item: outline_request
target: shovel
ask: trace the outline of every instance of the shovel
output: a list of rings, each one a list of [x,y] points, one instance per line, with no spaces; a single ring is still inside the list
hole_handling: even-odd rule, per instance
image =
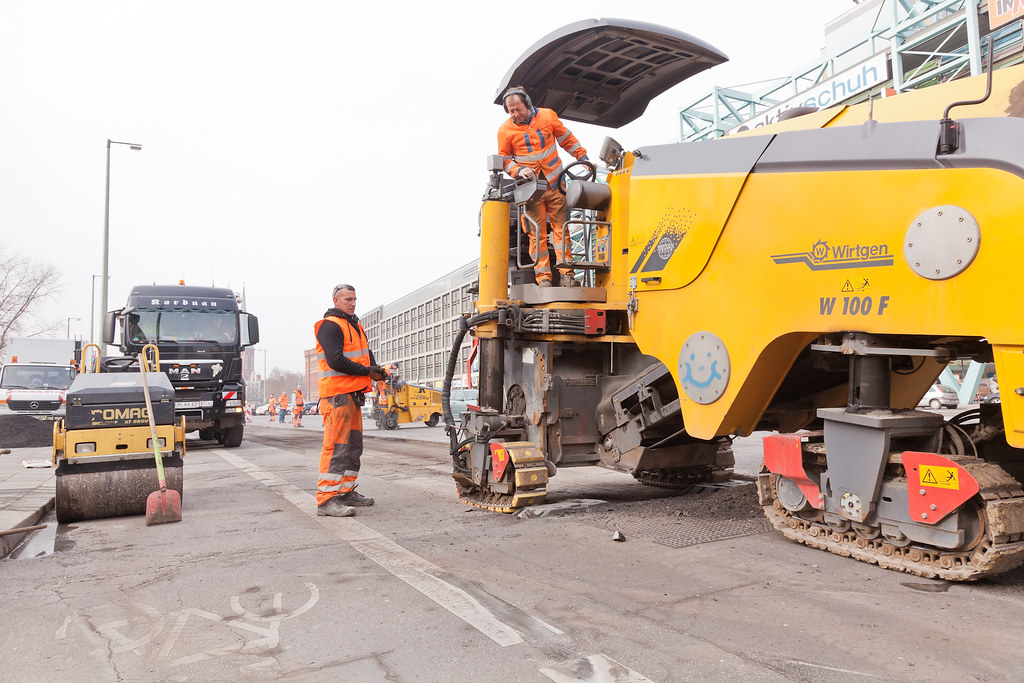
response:
[[[155,426],[153,411],[146,377],[148,366],[144,353],[139,353],[139,361],[147,413],[154,450],[159,484],[159,489],[149,494],[146,503],[146,525],[177,522],[182,520],[180,493],[172,489],[168,490],[162,464],[162,458]]]

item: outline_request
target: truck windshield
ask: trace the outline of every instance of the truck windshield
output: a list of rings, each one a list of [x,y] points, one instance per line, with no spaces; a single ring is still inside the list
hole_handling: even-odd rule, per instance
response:
[[[178,343],[208,343],[224,345],[233,345],[237,343],[238,337],[237,315],[231,311],[189,310],[153,310],[137,309],[128,315],[127,323],[129,341],[134,344],[169,342]]]
[[[64,390],[68,389],[74,377],[74,370],[69,366],[22,366],[8,365],[3,368],[2,376],[0,376],[0,388],[15,389],[49,389]]]

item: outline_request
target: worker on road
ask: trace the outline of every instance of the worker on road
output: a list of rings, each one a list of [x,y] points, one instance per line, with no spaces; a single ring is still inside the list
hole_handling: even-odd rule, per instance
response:
[[[373,382],[385,379],[385,372],[376,364],[364,330],[355,314],[356,293],[352,285],[342,284],[333,288],[333,305],[314,326],[319,373],[319,407],[325,424],[316,495],[318,516],[350,516],[355,514],[355,506],[371,506],[375,501],[355,491],[363,445],[361,408]]]
[[[539,287],[551,287],[552,271],[547,245],[546,222],[550,219],[555,253],[557,261],[572,261],[570,238],[564,230],[566,215],[565,198],[557,188],[557,182],[563,168],[558,150],[559,145],[578,161],[588,160],[587,153],[573,134],[567,129],[553,110],[535,107],[523,87],[515,85],[504,93],[503,101],[505,110],[510,116],[498,129],[498,153],[504,157],[504,170],[510,177],[526,179],[537,177],[547,181],[549,187],[540,198],[526,204],[526,213],[539,227],[539,242],[537,228],[523,217],[522,230],[528,233],[530,256],[534,263],[534,276]],[[574,272],[570,268],[561,272],[559,286],[575,286]]]
[[[301,420],[304,408],[303,394],[300,385],[293,394],[292,400],[294,408],[293,409],[293,427],[302,427],[302,423]]]
[[[276,400],[275,396],[271,392],[268,402],[268,406],[269,420],[271,423],[275,421],[276,415]]]
[[[285,392],[283,391],[278,400],[279,423],[283,424],[289,407],[288,398]]]

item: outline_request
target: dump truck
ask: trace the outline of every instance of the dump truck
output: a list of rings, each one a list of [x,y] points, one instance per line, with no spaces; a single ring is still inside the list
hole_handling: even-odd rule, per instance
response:
[[[407,383],[401,380],[395,370],[391,369],[386,380],[378,381],[373,394],[373,407],[372,416],[378,429],[396,430],[401,424],[422,423],[431,427],[438,425],[442,416],[441,392],[436,389]]]
[[[160,371],[158,353],[142,368],[137,361],[132,368],[119,363],[114,371],[103,371],[97,345],[90,345],[96,352],[68,388],[65,416],[54,423],[52,463],[55,468],[55,513],[59,523],[146,513],[147,498],[159,485],[153,442],[141,373],[145,371],[149,387],[156,435],[168,488],[181,495],[183,491],[183,460],[185,453],[185,418],[175,418],[175,391],[166,374]]]
[[[242,372],[242,351],[259,342],[258,318],[242,310],[240,298],[228,288],[178,285],[142,285],[133,287],[125,307],[107,313],[104,322],[104,342],[113,345],[116,338],[123,355],[103,358],[104,368],[111,371],[123,366],[135,366],[138,352],[150,343],[159,349],[163,369],[175,390],[175,416],[184,417],[188,432],[198,431],[200,439],[216,441],[227,447],[237,447],[242,443],[245,420],[245,385]]]
[[[608,172],[601,182],[587,163],[567,166],[564,185],[583,244],[572,266],[584,275],[579,287],[538,287],[520,249],[508,249],[515,214],[544,187],[502,177],[503,159],[491,157],[481,216],[479,297],[455,339],[442,392],[446,403],[464,334],[480,338],[480,409],[456,423],[445,409],[458,494],[467,504],[504,512],[544,502],[550,480],[562,466],[598,465],[627,472],[645,484],[682,488],[728,475],[733,463],[727,444],[732,437],[768,429],[756,486],[766,516],[784,536],[800,543],[903,572],[951,580],[968,580],[1008,570],[1024,561],[1024,315],[1013,293],[1024,234],[1024,107],[1024,65],[994,71],[853,106],[837,106],[710,141],[632,147],[607,137],[599,155]],[[565,120],[617,127],[639,117],[653,95],[728,58],[719,50],[685,33],[635,21],[591,20],[567,26],[542,39],[509,70],[496,93],[495,104],[510,85],[524,85],[536,105],[553,108]],[[985,405],[950,419],[915,407],[949,361],[958,358],[994,363],[1004,390],[1002,404]]]

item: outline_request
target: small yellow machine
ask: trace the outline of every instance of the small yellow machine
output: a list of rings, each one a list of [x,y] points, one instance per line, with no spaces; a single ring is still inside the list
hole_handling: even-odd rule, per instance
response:
[[[456,424],[448,405],[444,409],[459,496],[470,505],[507,512],[545,500],[548,478],[565,466],[598,465],[627,472],[646,485],[679,488],[729,475],[733,466],[729,437],[770,430],[757,487],[765,515],[786,538],[831,552],[922,576],[964,581],[1004,571],[1024,563],[1024,311],[1016,292],[1024,230],[1024,64],[995,70],[986,75],[954,81],[874,102],[826,109],[714,140],[628,148],[607,137],[599,155],[608,170],[603,182],[586,160],[566,167],[561,185],[573,215],[567,227],[582,235],[574,261],[556,254],[556,268],[576,270],[575,287],[538,287],[521,247],[509,252],[510,241],[524,241],[516,215],[543,187],[502,177],[503,158],[494,156],[482,211],[480,276],[475,315],[465,318],[453,345],[442,392],[447,398],[463,338],[471,330],[480,340],[480,407]],[[563,119],[616,127],[639,117],[651,96],[727,58],[713,47],[681,32],[640,22],[601,19],[566,26],[540,41],[509,70],[495,100],[511,85],[524,85],[535,105],[554,108]],[[959,357],[995,363],[1003,388],[1002,404],[988,404],[953,418],[914,409],[948,362]]]
[[[387,380],[377,383],[384,385],[375,391],[373,416],[377,427],[389,430],[397,429],[399,425],[420,422],[432,427],[439,423],[442,415],[441,392],[435,389],[406,383],[400,380],[392,371]]]
[[[91,343],[83,351],[83,369],[88,369],[85,359],[90,348],[96,349],[93,371],[78,374],[67,393],[66,416],[54,424],[53,455],[56,480],[55,508],[58,522],[65,523],[88,519],[145,514],[147,497],[159,484],[141,371],[146,371],[156,431],[168,488],[182,494],[185,445],[184,420],[174,422],[174,390],[165,373],[159,371],[158,350],[153,346],[155,368],[138,371],[125,365],[112,372],[100,372],[99,347]]]

